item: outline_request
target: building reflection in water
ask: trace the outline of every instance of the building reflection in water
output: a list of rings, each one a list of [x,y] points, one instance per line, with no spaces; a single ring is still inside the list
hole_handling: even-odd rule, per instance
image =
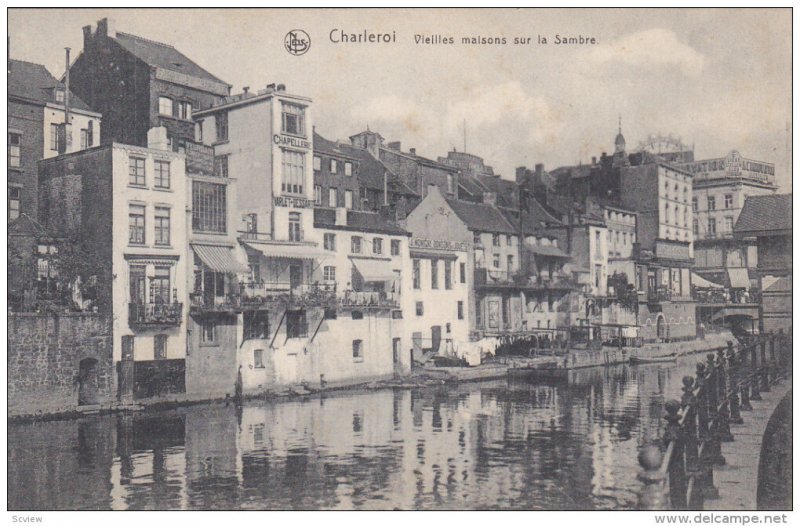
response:
[[[422,389],[339,393],[288,401],[251,403],[237,410],[233,405],[207,404],[161,412],[9,426],[9,509],[570,509],[629,508],[636,503],[637,448],[659,438],[664,400],[680,396],[680,378],[693,372],[696,359],[687,359],[676,365],[624,366],[573,371],[568,384],[550,385],[497,381]]]

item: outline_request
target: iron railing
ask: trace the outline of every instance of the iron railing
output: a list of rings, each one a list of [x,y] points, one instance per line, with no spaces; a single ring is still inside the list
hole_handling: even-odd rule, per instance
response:
[[[147,303],[143,304],[133,303],[129,303],[128,320],[130,326],[160,326],[167,327],[180,325],[182,321],[182,313],[183,303]]]

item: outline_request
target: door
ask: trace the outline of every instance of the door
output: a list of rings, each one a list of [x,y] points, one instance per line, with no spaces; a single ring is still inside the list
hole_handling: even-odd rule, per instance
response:
[[[667,337],[666,332],[666,328],[665,319],[663,315],[659,315],[657,319],[657,337],[659,341],[663,342]]]
[[[97,368],[97,360],[92,358],[85,358],[79,362],[78,389],[78,405],[93,405],[97,404],[98,379]]]
[[[431,352],[438,352],[440,347],[441,339],[441,326],[431,326]]]
[[[395,338],[392,340],[393,350],[393,362],[394,370],[395,374],[402,374],[403,370],[401,358],[401,338]]]
[[[302,283],[302,278],[303,274],[302,270],[302,266],[297,264],[293,264],[289,266],[290,274],[290,289],[293,291],[299,287]]]
[[[145,268],[141,266],[134,266],[129,269],[130,276],[130,280],[129,284],[130,288],[130,302],[136,304],[145,304]]]

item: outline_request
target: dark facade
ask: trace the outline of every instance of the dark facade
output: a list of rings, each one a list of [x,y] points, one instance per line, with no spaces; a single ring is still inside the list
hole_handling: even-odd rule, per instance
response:
[[[147,147],[147,132],[151,127],[165,126],[174,151],[182,151],[186,141],[195,141],[195,125],[192,119],[192,111],[210,106],[230,93],[230,86],[209,73],[171,46],[115,31],[113,21],[105,19],[99,21],[95,30],[90,26],[83,27],[84,49],[70,69],[72,90],[105,116],[101,137],[102,144],[116,142]]]

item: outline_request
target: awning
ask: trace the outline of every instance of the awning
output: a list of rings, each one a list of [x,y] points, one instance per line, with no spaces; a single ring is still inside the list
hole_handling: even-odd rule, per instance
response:
[[[261,253],[266,257],[272,258],[293,259],[317,259],[334,255],[329,252],[327,253],[320,250],[314,245],[300,244],[293,244],[270,242],[247,241],[241,243],[246,247]]]
[[[555,257],[564,258],[570,258],[569,255],[565,253],[557,247],[553,246],[531,245],[526,245],[526,249],[532,253],[539,255]]]
[[[353,264],[359,273],[366,282],[371,282],[392,281],[398,278],[398,274],[393,271],[386,261],[356,258],[352,259]]]
[[[744,317],[752,319],[758,319],[758,307],[754,306],[738,307],[727,307],[715,312],[710,319],[715,322],[719,321],[725,318],[740,317]]]
[[[723,286],[712,282],[705,279],[696,273],[691,274],[692,285],[696,287],[703,288],[723,289]]]
[[[749,289],[751,286],[748,272],[746,268],[728,268],[728,275],[730,282],[730,288],[742,288]]]
[[[248,266],[236,260],[232,248],[214,245],[208,245],[192,243],[191,245],[196,254],[203,262],[208,267],[213,271],[227,273],[245,273],[249,272]]]

